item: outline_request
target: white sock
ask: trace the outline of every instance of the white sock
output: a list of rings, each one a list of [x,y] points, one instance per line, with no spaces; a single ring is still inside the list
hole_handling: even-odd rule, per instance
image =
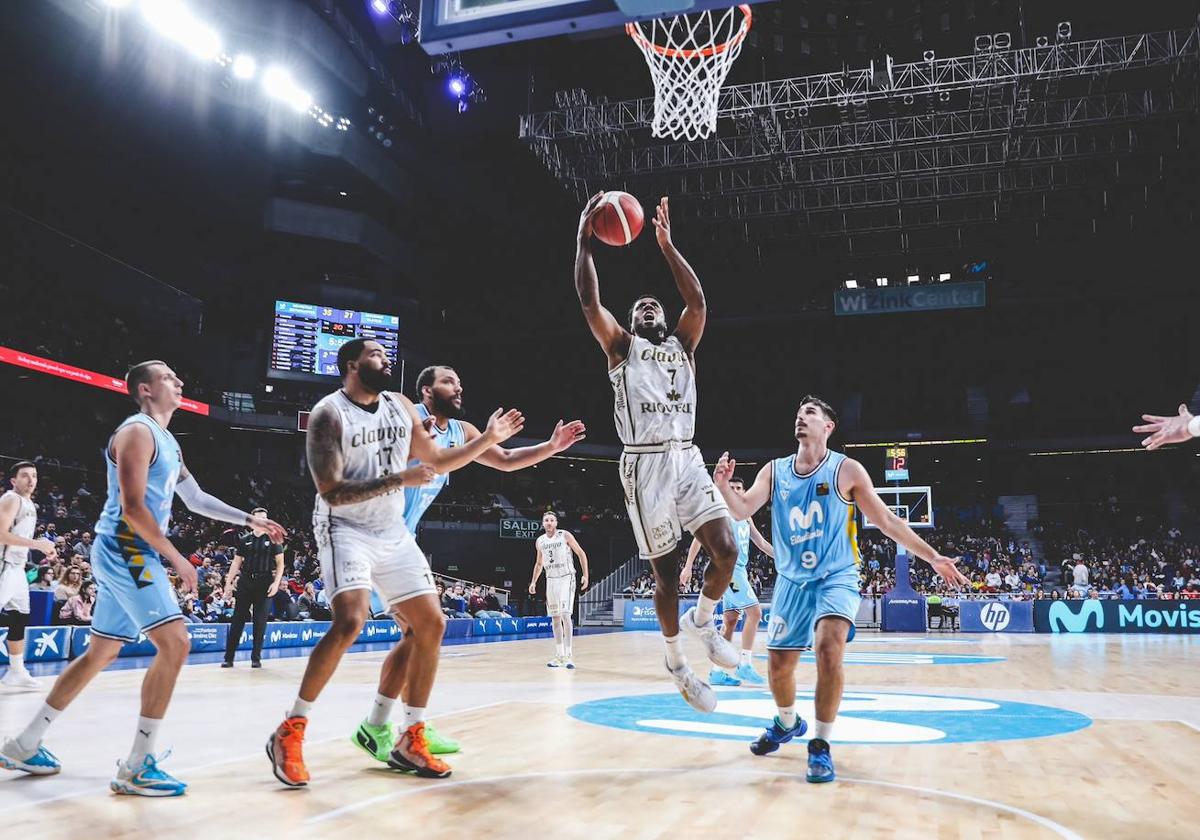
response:
[[[395,698],[390,698],[378,693],[377,694],[367,718],[367,723],[374,726],[381,726],[387,724],[390,718],[395,701]]]
[[[24,659],[24,652],[15,655],[10,649],[8,652],[9,661],[8,666],[10,670],[19,673],[27,673],[26,665]]]
[[[573,646],[573,623],[567,618],[564,628],[564,653],[567,659],[572,658]]]
[[[718,601],[710,598],[701,593],[698,597],[698,601],[695,616],[695,621],[698,626],[702,626],[708,623],[713,619]]]
[[[740,654],[741,658],[740,660],[741,664],[746,665],[752,664],[753,650],[749,650],[743,649]]]
[[[834,722],[824,722],[816,719],[815,724],[814,738],[824,740],[827,742],[831,741],[834,724]]]
[[[664,635],[663,640],[665,644],[667,664],[670,670],[676,670],[687,665],[687,660],[682,648],[678,635],[668,637]]]
[[[406,729],[418,723],[424,722],[425,718],[426,708],[422,707],[415,707],[404,705],[405,727]]]
[[[139,716],[136,733],[131,751],[125,765],[132,770],[140,768],[146,756],[155,753],[155,745],[158,730],[163,720]]]
[[[315,701],[307,701],[298,696],[297,697],[288,715],[289,719],[297,717],[307,718],[312,706]]]
[[[781,724],[786,728],[791,728],[796,724],[797,716],[794,705],[787,707],[778,707],[778,717]]]
[[[36,751],[46,731],[50,725],[62,711],[43,703],[29,724],[15,739],[18,745],[24,752],[29,753]]]

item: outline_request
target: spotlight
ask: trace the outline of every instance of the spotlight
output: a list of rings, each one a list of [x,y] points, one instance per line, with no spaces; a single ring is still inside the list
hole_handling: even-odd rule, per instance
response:
[[[372,0],[372,7],[377,14],[387,14],[389,10],[387,0]]]
[[[235,77],[244,80],[248,80],[253,78],[257,70],[256,60],[251,56],[246,54],[241,54],[234,58],[232,66],[232,71]]]
[[[113,9],[118,10],[122,9],[130,5],[131,0],[105,0],[106,5]]]
[[[888,286],[889,281],[887,277],[882,276],[876,278],[876,282],[878,287],[884,287]]]
[[[286,69],[278,66],[273,66],[266,71],[263,78],[263,88],[267,95],[285,102],[298,112],[304,112],[312,105],[312,95],[298,86]]]
[[[214,59],[221,51],[221,37],[211,28],[193,16],[191,12],[178,0],[142,0],[140,7],[144,18],[149,25],[166,37],[179,43],[200,59]]]
[[[951,274],[944,272],[938,275],[938,282],[945,282],[951,280]]]
[[[845,287],[848,289],[858,289],[858,284],[857,280],[853,279],[849,279],[845,281]]]
[[[1057,41],[1060,43],[1065,43],[1070,41],[1072,37],[1072,25],[1070,21],[1062,21],[1057,24],[1056,33]]]
[[[919,275],[913,274],[906,277],[908,284],[915,284],[919,283],[920,279]]]
[[[462,97],[467,91],[467,82],[461,77],[453,76],[449,79],[448,86],[450,93],[456,97]]]

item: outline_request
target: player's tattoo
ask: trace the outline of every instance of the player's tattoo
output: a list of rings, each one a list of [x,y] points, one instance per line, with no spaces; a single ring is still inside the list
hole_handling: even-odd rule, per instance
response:
[[[319,409],[310,416],[307,433],[306,450],[310,471],[318,488],[329,487],[321,492],[321,496],[331,507],[362,502],[391,492],[403,486],[404,473],[400,472],[371,479],[343,480],[344,459],[341,450],[341,424],[336,410],[327,406]]]

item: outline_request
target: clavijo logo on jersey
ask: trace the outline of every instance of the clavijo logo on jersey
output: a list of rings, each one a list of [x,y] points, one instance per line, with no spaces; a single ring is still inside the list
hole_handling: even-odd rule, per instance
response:
[[[367,429],[353,435],[351,442],[352,447],[384,441],[388,443],[394,443],[407,437],[407,429],[402,426],[387,426],[382,428]]]
[[[640,359],[644,361],[655,361],[665,363],[683,363],[686,359],[686,354],[678,351],[667,351],[655,348],[644,348],[640,354]]]
[[[789,514],[789,525],[793,533],[790,539],[791,545],[796,545],[822,536],[823,532],[819,527],[816,531],[810,530],[815,525],[819,526],[823,525],[824,514],[822,505],[816,499],[809,502],[808,510],[804,510],[797,506],[792,507]],[[803,531],[808,533],[794,533],[798,531]]]

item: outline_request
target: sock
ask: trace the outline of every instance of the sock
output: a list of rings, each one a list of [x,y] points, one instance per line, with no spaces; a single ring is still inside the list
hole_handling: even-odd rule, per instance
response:
[[[158,730],[163,720],[139,716],[137,727],[132,749],[126,762],[126,766],[131,769],[140,768],[147,755],[155,753],[155,744]]]
[[[753,652],[752,650],[748,650],[742,649],[740,657],[740,664],[744,665],[748,665],[752,664]]]
[[[819,739],[829,742],[832,738],[834,722],[824,722],[819,720],[815,720],[815,729],[813,737]]]
[[[288,715],[289,718],[300,717],[307,718],[314,701],[307,701],[298,696],[297,697]]]
[[[388,723],[395,702],[395,698],[390,698],[377,693],[367,718],[367,723],[373,726],[382,726]]]
[[[14,654],[8,650],[9,661],[8,665],[10,670],[19,673],[27,673],[26,665],[24,659],[24,651],[20,654]]]
[[[794,705],[787,707],[778,707],[778,717],[780,722],[784,728],[790,728],[796,725],[797,717]]]
[[[31,753],[37,750],[46,731],[50,725],[62,711],[43,703],[29,724],[15,739],[19,747],[26,753]]]
[[[687,665],[687,660],[682,648],[678,635],[668,637],[664,635],[663,640],[665,644],[667,665],[672,670],[676,670]]]
[[[698,626],[704,625],[710,622],[713,618],[718,601],[710,598],[701,593],[698,598],[695,616],[695,621]]]
[[[405,725],[406,729],[418,723],[424,722],[426,710],[424,707],[414,707],[406,705],[404,709]]]

